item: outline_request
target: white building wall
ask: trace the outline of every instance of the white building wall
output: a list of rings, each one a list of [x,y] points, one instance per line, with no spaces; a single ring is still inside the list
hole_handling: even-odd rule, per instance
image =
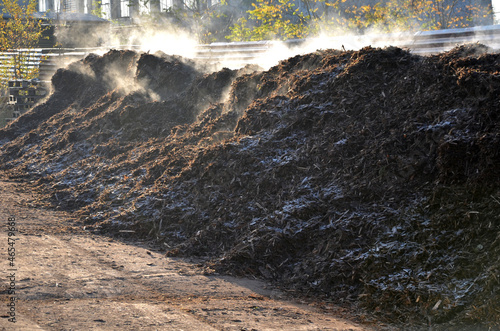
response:
[[[492,6],[494,17],[494,24],[500,24],[500,0],[492,0]]]

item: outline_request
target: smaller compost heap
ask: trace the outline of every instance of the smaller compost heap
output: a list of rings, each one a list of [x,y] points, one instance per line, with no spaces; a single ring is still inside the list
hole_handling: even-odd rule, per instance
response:
[[[59,71],[52,77],[53,93],[46,101],[0,131],[2,168],[11,176],[31,183],[53,207],[76,212],[86,227],[110,234],[130,233],[163,246],[169,255],[204,256],[211,268],[238,275],[253,275],[268,279],[287,291],[326,301],[361,307],[385,321],[419,324],[500,327],[500,130],[499,126],[500,56],[481,45],[465,45],[439,55],[423,57],[398,48],[373,49],[369,47],[356,51],[324,50],[291,58],[265,72],[256,67],[215,71],[190,60],[163,54],[140,54],[130,51],[111,51],[102,56],[92,55]]]

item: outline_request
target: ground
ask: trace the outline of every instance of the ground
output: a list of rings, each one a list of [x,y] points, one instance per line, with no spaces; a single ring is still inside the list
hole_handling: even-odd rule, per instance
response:
[[[143,242],[127,242],[86,232],[71,214],[26,206],[33,197],[22,185],[3,179],[0,183],[0,214],[3,220],[1,240],[4,246],[2,252],[3,270],[1,296],[0,329],[5,330],[282,330],[368,330],[368,328],[337,317],[341,309],[332,306],[321,309],[302,303],[282,299],[283,294],[259,280],[218,275],[195,262],[184,259],[166,257]],[[8,235],[6,224],[9,217],[16,218],[14,268],[10,267],[7,259]],[[9,321],[10,308],[6,305],[12,297],[16,298],[14,311],[16,323]],[[4,281],[13,273],[13,287]],[[15,293],[9,295],[8,288],[14,289]]]

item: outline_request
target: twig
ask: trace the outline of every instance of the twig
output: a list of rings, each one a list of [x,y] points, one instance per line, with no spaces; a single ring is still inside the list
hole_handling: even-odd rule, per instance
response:
[[[490,195],[493,200],[499,204],[500,204],[500,201],[497,199],[492,195]]]

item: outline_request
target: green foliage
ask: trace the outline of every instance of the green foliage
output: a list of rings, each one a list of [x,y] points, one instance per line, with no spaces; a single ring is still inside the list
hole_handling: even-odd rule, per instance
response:
[[[37,11],[37,0],[30,0],[25,5],[21,5],[15,0],[2,0],[3,12],[7,18],[0,18],[0,52],[7,52],[13,56],[4,57],[0,60],[3,68],[0,74],[2,77],[2,84],[6,83],[5,79],[10,79],[14,78],[21,79],[30,79],[38,77],[38,70],[37,66],[30,66],[29,63],[32,60],[33,50],[36,46],[42,37],[43,32],[46,28],[42,24],[42,20],[33,18],[33,14]]]
[[[208,7],[206,0],[198,0],[184,3],[184,6],[176,6],[160,12],[158,0],[133,0],[133,6],[144,8],[151,6],[151,11],[134,10],[140,15],[141,24],[160,30],[183,31],[197,36],[200,43],[209,43],[219,41],[254,41],[258,40],[304,38],[316,35],[321,31],[333,35],[342,35],[348,33],[410,31],[465,27],[473,25],[473,21],[484,18],[491,14],[491,6],[467,5],[470,0],[382,0],[370,2],[359,0],[237,0],[229,1],[225,0]],[[100,6],[94,5],[94,15],[103,16]],[[94,0],[94,4],[98,4],[102,0]]]
[[[278,39],[301,38],[316,34],[321,31],[334,35],[341,35],[347,32],[362,33],[369,31],[384,32],[428,30],[471,26],[474,20],[481,21],[491,15],[491,6],[470,5],[468,0],[383,0],[370,3],[360,0],[298,0],[294,3],[301,3],[301,10],[295,9],[293,0],[257,0],[253,5],[252,9],[247,11],[247,15],[239,19],[237,23],[231,26],[227,39],[234,41],[246,41],[272,39]]]
[[[295,38],[304,38],[311,32],[307,22],[312,20],[310,15],[306,15],[295,8],[295,4],[290,0],[257,0],[257,2],[252,4],[254,8],[248,11],[248,18],[243,17],[237,21],[239,22],[230,28],[231,32],[226,38],[232,41],[249,41],[273,39],[279,39],[283,40]]]
[[[104,13],[102,9],[102,1],[100,0],[95,0],[93,1],[92,2],[92,7],[91,14],[95,16],[100,18],[104,18]]]
[[[382,1],[372,4],[359,3],[355,1],[337,0],[330,2],[326,0],[317,0],[322,2],[327,9],[323,18],[326,27],[332,30],[351,30],[359,33],[368,30],[373,30],[380,32],[429,30],[466,27],[471,25],[473,19],[481,20],[491,15],[491,6],[469,5],[467,0],[392,0]]]
[[[218,6],[214,6],[205,10],[202,15],[198,16],[197,34],[200,43],[208,43],[220,41],[224,41],[229,29],[234,23],[238,12],[243,13],[240,9],[231,7],[227,2],[223,1]]]

